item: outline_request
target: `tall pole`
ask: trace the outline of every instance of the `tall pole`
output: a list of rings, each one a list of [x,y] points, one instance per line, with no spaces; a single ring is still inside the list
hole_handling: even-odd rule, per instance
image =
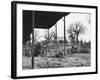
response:
[[[66,37],[66,33],[65,29],[66,31],[65,24],[65,15],[64,17],[64,56],[65,54],[65,46],[66,42],[65,44]]]
[[[49,28],[48,31],[48,42],[47,40],[48,44],[47,42],[48,46],[48,54],[50,51],[50,46],[49,48],[50,40],[49,42],[50,37],[49,32]]]
[[[35,21],[35,12],[33,10],[32,15],[32,51],[31,49],[32,57],[32,69],[34,69],[34,33]]]
[[[56,55],[57,53],[57,47],[58,49],[57,40],[57,22],[55,25],[56,37],[56,42],[55,40],[56,44]]]

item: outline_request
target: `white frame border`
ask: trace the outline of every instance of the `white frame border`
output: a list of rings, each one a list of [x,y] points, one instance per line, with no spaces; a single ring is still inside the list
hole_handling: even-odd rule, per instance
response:
[[[96,43],[96,38],[95,40],[96,34],[96,17],[95,19],[96,15],[96,9],[91,8],[87,8],[71,7],[65,7],[55,6],[39,5],[35,5],[29,4],[31,5],[23,4],[17,4],[17,27],[16,25],[17,29],[17,54],[16,52],[17,56],[17,75],[18,77],[23,76],[31,76],[46,75],[60,74],[67,73],[65,74],[74,73],[78,73],[91,72],[95,72],[96,70],[96,46],[95,47]],[[65,68],[49,69],[42,69],[26,70],[22,70],[22,11],[25,10],[31,10],[35,11],[33,10],[38,11],[36,10],[41,11],[52,11],[56,12],[54,11],[61,12],[76,12],[87,13],[91,13],[91,22],[92,24],[91,23],[92,27],[91,25],[92,29],[92,38],[91,47],[92,45],[91,52],[91,66],[89,67],[79,67]]]

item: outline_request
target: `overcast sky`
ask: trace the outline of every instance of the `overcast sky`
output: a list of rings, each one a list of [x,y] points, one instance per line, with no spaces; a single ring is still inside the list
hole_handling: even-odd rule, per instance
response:
[[[66,31],[67,31],[67,30],[69,27],[69,25],[74,23],[78,22],[82,23],[85,28],[86,29],[85,34],[81,34],[79,37],[79,39],[82,39],[83,41],[87,41],[91,40],[91,14],[87,14],[77,13],[71,13],[65,17],[66,22],[65,26],[66,24]],[[57,23],[57,36],[59,37],[63,37],[64,35],[64,24],[63,19],[60,19]],[[44,36],[39,39],[39,41],[45,39],[43,37],[44,37],[45,31],[44,29],[38,29],[39,31],[39,36],[40,36]],[[55,31],[55,26],[52,26],[50,30],[49,28],[50,33],[52,30]],[[68,33],[66,32],[66,33],[66,37],[68,41]]]

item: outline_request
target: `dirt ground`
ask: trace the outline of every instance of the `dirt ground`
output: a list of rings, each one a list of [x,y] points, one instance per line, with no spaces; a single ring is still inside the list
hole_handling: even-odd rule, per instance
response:
[[[63,58],[49,57],[34,57],[34,67],[35,69],[44,68],[53,68],[68,67],[75,67],[90,66],[91,65],[90,56],[90,54],[88,53],[86,54],[82,53],[80,54],[75,54],[65,55],[67,56]],[[31,69],[31,64],[32,66],[31,61],[32,63],[31,58],[32,57],[29,58],[23,57],[22,64],[23,69]]]

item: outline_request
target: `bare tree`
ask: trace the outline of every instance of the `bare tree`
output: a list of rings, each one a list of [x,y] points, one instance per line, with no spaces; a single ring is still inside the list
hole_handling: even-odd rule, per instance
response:
[[[74,23],[76,24],[70,24],[69,29],[67,31],[70,35],[74,35],[75,36],[75,40],[78,44],[79,39],[78,41],[79,35],[84,34],[86,29],[84,28],[86,27],[82,26],[84,25],[79,22]]]
[[[56,32],[53,31],[49,33],[48,30],[45,30],[45,32],[44,39],[45,37],[44,43],[47,44],[50,40],[54,39],[55,41],[56,37]]]
[[[84,34],[86,29],[85,28],[82,23],[78,22],[74,23],[76,24],[71,24],[69,25],[69,29],[67,31],[72,40],[73,44],[76,43],[77,43],[77,49],[79,45],[79,35]]]
[[[55,40],[55,32],[53,31],[49,33],[49,31],[47,30],[45,30],[45,36],[44,34],[45,41],[44,39],[41,43],[42,50],[47,53],[47,51],[51,50],[49,48],[49,44],[48,46],[50,39],[51,41],[54,37]],[[45,53],[44,55],[46,55]]]

